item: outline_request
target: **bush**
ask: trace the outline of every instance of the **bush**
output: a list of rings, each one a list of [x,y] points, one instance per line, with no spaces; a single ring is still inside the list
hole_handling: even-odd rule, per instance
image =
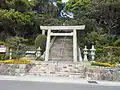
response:
[[[99,58],[103,57],[104,56],[104,52],[103,48],[97,48],[96,51],[96,57]]]
[[[119,57],[115,57],[111,58],[110,63],[114,63],[112,64],[116,63],[120,63],[120,55]]]
[[[113,58],[114,57],[120,56],[120,47],[119,47],[107,46],[109,47],[105,47],[103,48],[105,55],[106,53],[105,57],[108,53],[109,52]]]
[[[35,40],[35,45],[38,49],[39,46],[42,50],[41,49],[41,54],[43,54],[45,50],[46,46],[46,42],[47,38],[45,35],[38,35]]]
[[[5,58],[6,57],[2,54],[0,54],[0,60],[4,60]]]
[[[99,48],[97,48],[96,51],[96,61],[102,62],[107,63],[105,62],[113,64],[118,63],[120,63],[120,52],[119,54],[120,50],[120,47],[109,46],[105,47],[101,48],[103,47]]]
[[[0,40],[0,45],[5,45],[5,42],[1,41]]]
[[[28,39],[28,40],[25,44],[28,46],[33,46],[35,42],[33,41],[36,41],[32,38]]]

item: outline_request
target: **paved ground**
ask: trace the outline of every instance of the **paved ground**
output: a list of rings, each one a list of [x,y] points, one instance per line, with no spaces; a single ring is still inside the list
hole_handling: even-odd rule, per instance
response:
[[[64,83],[58,83],[44,82],[38,82],[24,81],[16,81],[0,80],[0,90],[120,90],[120,86],[106,86],[92,85],[78,84]]]
[[[71,78],[63,77],[49,76],[0,76],[0,80],[4,80],[17,81],[27,81],[38,82],[42,82],[57,83],[62,83],[77,84],[85,84],[92,85],[90,84],[92,83],[90,83],[89,84],[87,79],[72,78],[71,76]],[[105,81],[97,81],[96,80],[97,84],[98,85],[105,86],[120,86],[120,82]],[[93,83],[91,84],[94,85],[96,85],[95,83]]]

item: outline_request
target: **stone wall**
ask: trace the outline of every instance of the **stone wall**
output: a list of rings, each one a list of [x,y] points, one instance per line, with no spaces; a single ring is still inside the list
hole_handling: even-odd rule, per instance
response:
[[[120,81],[120,73],[117,68],[113,68],[115,69],[111,68],[99,67],[89,67],[91,68],[87,68],[86,72],[86,76],[90,78],[88,79],[95,80],[99,80],[112,81]]]
[[[112,70],[114,69],[110,68],[106,68],[94,67],[89,67],[85,65],[85,67],[83,63],[64,62],[49,62],[51,61],[47,62],[41,61],[42,62],[36,61],[35,60],[34,64],[28,64],[30,65],[22,64],[0,64],[0,75],[18,76],[29,75],[34,76],[32,75],[37,76],[56,76],[77,78],[83,78],[91,80],[99,80],[116,81],[120,81],[120,71],[119,73],[117,69]]]
[[[82,63],[74,63],[68,62],[70,63],[61,62],[57,63],[59,62],[46,62],[42,61],[44,62],[35,61],[34,64],[30,65],[22,64],[1,64],[0,67],[0,75],[14,75],[12,76],[19,75],[32,75],[43,76],[47,75],[45,76],[59,76],[74,77],[81,78],[85,78],[83,67],[81,64]]]

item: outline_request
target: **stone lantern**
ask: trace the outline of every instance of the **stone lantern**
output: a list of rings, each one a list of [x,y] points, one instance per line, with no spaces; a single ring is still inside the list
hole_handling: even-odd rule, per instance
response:
[[[90,48],[92,59],[93,62],[95,58],[95,54],[96,48],[95,50],[94,46],[93,44],[91,50]]]
[[[83,48],[84,54],[84,61],[88,61],[88,60],[87,56],[88,52],[87,46],[85,46],[84,50]]]
[[[36,56],[37,58],[41,56],[41,48],[39,46],[36,52]]]

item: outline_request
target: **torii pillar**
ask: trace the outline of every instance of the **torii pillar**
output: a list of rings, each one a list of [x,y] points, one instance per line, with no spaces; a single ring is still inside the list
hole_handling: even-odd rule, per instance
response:
[[[77,62],[77,49],[78,51],[77,44],[77,30],[84,30],[85,29],[85,25],[81,25],[79,26],[40,26],[40,29],[42,29],[42,34],[45,34],[45,30],[47,30],[47,37],[46,46],[45,57],[45,61],[48,61],[49,59],[50,44],[51,35],[52,36],[72,36],[73,38],[73,61],[76,62]],[[50,32],[53,30],[71,30],[74,32],[66,33],[56,33]]]

